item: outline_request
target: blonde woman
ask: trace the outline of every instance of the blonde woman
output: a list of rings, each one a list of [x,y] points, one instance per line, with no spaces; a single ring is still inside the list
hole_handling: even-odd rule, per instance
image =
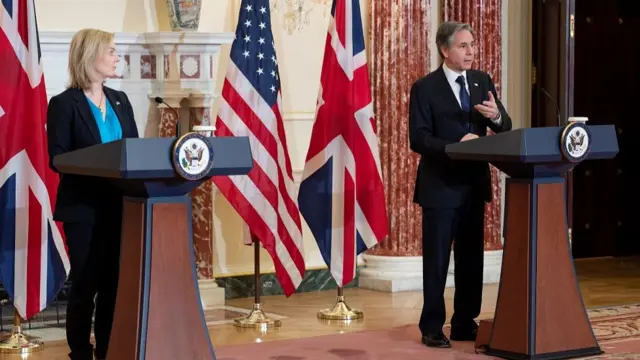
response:
[[[68,301],[66,323],[67,340],[71,351],[69,357],[76,360],[105,359],[111,330],[117,289],[120,242],[121,234],[122,195],[113,185],[104,179],[72,175],[62,175],[58,189],[54,219],[63,223],[71,267],[71,288]],[[103,143],[139,136],[135,122],[132,107],[125,93],[104,86],[105,80],[114,76],[119,58],[116,52],[113,34],[95,29],[83,29],[74,35],[70,47],[68,69],[71,78],[67,90],[51,98],[48,106],[47,127],[50,166],[55,170],[52,160],[56,155]],[[92,318],[95,307],[94,331],[96,342],[95,352],[90,341]]]

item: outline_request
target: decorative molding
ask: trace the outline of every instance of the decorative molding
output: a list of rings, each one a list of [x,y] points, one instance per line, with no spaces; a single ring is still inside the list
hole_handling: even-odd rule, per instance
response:
[[[218,52],[222,45],[232,43],[235,35],[231,32],[221,33],[193,32],[144,32],[140,33],[128,32],[115,32],[115,39],[116,47],[118,51],[137,52],[143,53],[152,50],[162,49],[163,53],[169,54],[175,51],[179,45],[181,52],[191,52],[196,53],[203,52]],[[61,31],[45,31],[39,33],[39,37],[41,46],[43,52],[53,52],[57,51],[68,52],[70,43],[75,32]]]

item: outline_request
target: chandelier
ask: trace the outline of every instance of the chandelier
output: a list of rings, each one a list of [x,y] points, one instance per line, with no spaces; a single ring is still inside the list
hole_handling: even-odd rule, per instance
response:
[[[329,13],[332,4],[332,0],[271,0],[271,9],[273,13],[282,12],[283,27],[290,35],[294,32],[299,31],[303,31],[306,26],[310,24],[310,15],[315,6],[324,6],[324,16],[326,17]]]

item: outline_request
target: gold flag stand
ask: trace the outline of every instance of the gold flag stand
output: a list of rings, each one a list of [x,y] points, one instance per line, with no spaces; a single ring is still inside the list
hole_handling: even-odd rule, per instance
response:
[[[10,336],[0,341],[0,354],[28,354],[41,351],[44,349],[44,344],[40,341],[34,339],[22,333],[21,318],[17,310],[14,310],[14,326]]]
[[[329,308],[318,311],[317,316],[319,319],[326,320],[355,320],[364,318],[364,313],[361,311],[356,309],[352,309],[346,304],[342,285],[337,288],[338,295],[337,296],[337,302],[333,308]]]
[[[260,254],[259,241],[254,235],[252,237],[254,248],[254,260],[255,292],[255,299],[252,311],[247,316],[234,319],[234,326],[242,328],[257,328],[264,329],[277,327],[281,327],[281,320],[269,318],[265,312],[261,309],[260,296],[261,283],[260,278]]]

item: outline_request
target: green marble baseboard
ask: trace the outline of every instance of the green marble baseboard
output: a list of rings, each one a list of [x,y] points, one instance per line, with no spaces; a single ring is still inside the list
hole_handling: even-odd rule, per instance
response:
[[[216,278],[217,285],[225,289],[225,298],[228,299],[252,297],[254,296],[255,283],[253,275],[244,275],[242,276],[236,276]],[[328,269],[318,269],[316,270],[309,270],[305,272],[305,277],[295,293],[315,292],[334,289],[338,288]],[[270,295],[282,295],[283,291],[274,273],[262,274],[260,278],[261,286],[261,295],[267,296]],[[344,288],[351,288],[358,287],[359,280],[360,268],[356,268],[356,278]]]

